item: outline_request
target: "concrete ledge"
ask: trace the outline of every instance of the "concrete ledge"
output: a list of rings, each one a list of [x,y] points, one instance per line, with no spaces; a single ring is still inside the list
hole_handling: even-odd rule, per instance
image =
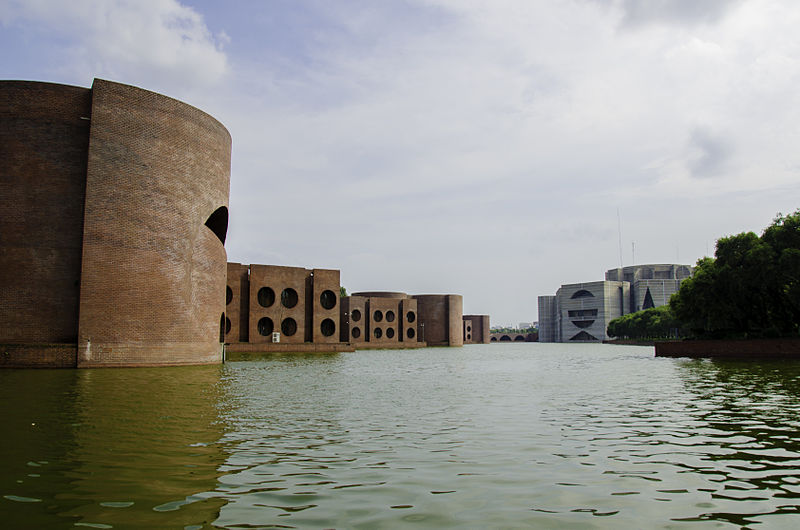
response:
[[[316,352],[323,353],[352,352],[356,350],[351,343],[231,343],[226,346],[226,354],[241,353],[301,353]]]
[[[754,360],[776,358],[794,358],[800,360],[800,339],[793,339],[720,340],[691,340],[655,342],[655,357],[679,357],[702,358],[708,357],[721,358],[746,358]]]

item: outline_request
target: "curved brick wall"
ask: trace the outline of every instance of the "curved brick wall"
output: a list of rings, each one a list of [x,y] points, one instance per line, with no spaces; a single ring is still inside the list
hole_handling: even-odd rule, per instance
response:
[[[419,317],[417,330],[420,338],[430,346],[463,346],[463,299],[461,295],[414,295],[413,297],[417,302],[418,313]]]
[[[216,119],[182,102],[138,88],[96,79],[92,89],[92,114],[86,182],[78,343],[78,366],[211,363],[221,361],[220,321],[225,309],[226,253],[222,242],[227,226],[231,136]]]
[[[84,88],[46,83],[19,81],[1,81],[0,87],[0,240],[0,343],[30,344],[41,343],[75,343],[77,339],[82,222],[91,104],[91,90]],[[32,364],[39,364],[43,359],[32,359]],[[27,353],[21,357],[36,357]]]

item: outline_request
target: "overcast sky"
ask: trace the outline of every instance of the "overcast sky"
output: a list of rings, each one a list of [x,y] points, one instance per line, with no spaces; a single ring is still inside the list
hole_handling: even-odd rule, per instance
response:
[[[601,280],[606,269],[634,263],[693,263],[712,253],[717,237],[750,230],[760,233],[779,212],[788,213],[800,208],[800,4],[795,0],[317,0],[73,0],[0,0],[0,77],[90,86],[95,77],[131,84],[177,98],[210,113],[227,127],[233,138],[229,233],[226,246],[229,261],[339,269],[348,292],[368,290],[463,294],[465,313],[491,314],[492,325],[537,320],[537,295],[553,294],[561,284]]]

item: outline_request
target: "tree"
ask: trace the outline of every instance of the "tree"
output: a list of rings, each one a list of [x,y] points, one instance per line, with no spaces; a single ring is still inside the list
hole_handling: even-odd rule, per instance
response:
[[[715,258],[703,258],[698,261],[693,277],[683,281],[679,290],[670,300],[670,306],[676,318],[690,330],[694,336],[714,338],[733,337],[760,337],[797,335],[800,322],[800,210],[788,216],[779,215],[760,237],[751,232],[720,238],[716,245]]]
[[[343,298],[348,296],[346,289],[344,286],[340,286],[340,297]]]
[[[672,314],[668,306],[660,306],[621,316],[611,321],[607,329],[608,336],[641,340],[661,339],[674,337],[675,331],[679,324]]]

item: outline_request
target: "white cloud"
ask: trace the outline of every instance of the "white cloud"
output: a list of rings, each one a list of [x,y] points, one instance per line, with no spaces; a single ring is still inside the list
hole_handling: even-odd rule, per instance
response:
[[[70,2],[43,0],[12,0],[3,6],[0,17],[4,25],[17,23],[36,27],[40,32],[58,36],[58,40],[49,40],[50,48],[45,54],[56,57],[60,74],[80,84],[87,84],[93,77],[102,77],[155,89],[175,91],[183,86],[216,83],[227,71],[227,57],[221,49],[227,38],[224,34],[216,38],[212,35],[198,12],[173,0],[85,0]]]

